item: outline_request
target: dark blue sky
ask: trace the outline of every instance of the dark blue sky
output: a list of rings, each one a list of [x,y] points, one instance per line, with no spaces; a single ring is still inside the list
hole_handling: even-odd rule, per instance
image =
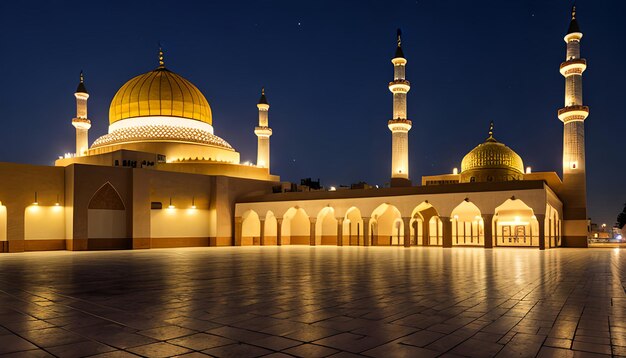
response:
[[[0,161],[49,164],[60,154],[74,150],[74,93],[80,69],[84,70],[89,91],[90,143],[108,130],[108,106],[117,89],[132,77],[157,67],[157,44],[160,40],[166,51],[166,66],[193,82],[205,95],[213,110],[215,131],[239,151],[243,161],[256,159],[256,104],[261,86],[266,87],[270,108],[272,172],[291,182],[306,177],[320,178],[325,185],[349,184],[360,180],[382,185],[390,179],[390,135],[386,123],[391,117],[392,101],[387,85],[392,78],[391,58],[395,50],[395,28],[402,27],[404,52],[408,60],[407,76],[411,83],[408,112],[414,126],[410,133],[410,176],[417,183],[423,175],[446,173],[459,166],[463,156],[486,137],[489,121],[495,121],[495,138],[513,148],[534,171],[561,171],[562,125],[555,112],[563,105],[564,80],[557,70],[565,55],[564,35],[569,22],[570,0],[495,1],[406,0],[382,1],[252,1],[101,1],[96,3],[59,1],[0,2],[0,69],[3,73],[0,89]],[[626,14],[626,2],[578,0],[578,17],[583,33],[582,52],[589,66],[584,75],[584,101],[592,110],[586,122],[589,215],[597,222],[612,224],[626,199],[626,167],[624,163],[624,104],[626,77],[622,62],[626,55],[623,19]]]

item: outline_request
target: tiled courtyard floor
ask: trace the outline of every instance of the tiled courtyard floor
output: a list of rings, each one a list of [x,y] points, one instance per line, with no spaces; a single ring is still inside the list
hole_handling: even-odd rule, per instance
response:
[[[103,252],[56,252],[0,254],[0,355],[38,357],[50,356],[71,357],[78,356],[119,357],[135,355],[157,357],[178,355],[191,356],[246,357],[251,356],[296,357],[433,357],[437,356],[506,357],[565,357],[626,356],[626,251],[617,249],[559,249],[543,251],[532,249],[483,249],[315,247],[240,247]]]

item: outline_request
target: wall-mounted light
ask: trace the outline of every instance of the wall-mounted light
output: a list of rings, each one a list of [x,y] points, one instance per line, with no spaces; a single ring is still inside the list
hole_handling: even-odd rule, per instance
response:
[[[57,199],[55,203],[55,206],[59,206],[60,205],[59,198],[59,194],[57,194]]]
[[[32,205],[36,205],[35,206],[39,205],[38,200],[38,194],[35,190],[34,195],[34,201]]]
[[[172,199],[170,196],[169,200],[169,204],[168,209],[175,209],[175,207],[172,203]]]
[[[196,209],[195,201],[195,197],[192,196],[192,204],[191,209]]]

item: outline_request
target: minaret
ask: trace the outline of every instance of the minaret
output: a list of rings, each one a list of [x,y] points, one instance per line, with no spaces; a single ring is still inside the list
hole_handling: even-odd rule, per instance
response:
[[[586,246],[587,242],[586,181],[585,149],[584,136],[584,122],[589,114],[589,108],[583,105],[582,88],[582,75],[587,66],[585,59],[580,57],[580,43],[583,36],[576,18],[575,5],[572,9],[571,20],[567,33],[564,38],[567,45],[566,60],[560,66],[560,72],[565,78],[565,100],[564,107],[558,110],[558,118],[564,123],[563,160],[563,184],[561,196],[564,206],[564,218],[565,222],[563,228],[564,244],[568,246]]]
[[[268,121],[268,117],[269,105],[265,96],[264,88],[262,87],[261,96],[257,105],[259,113],[259,125],[256,127],[254,132],[258,138],[257,161],[257,167],[267,168],[269,173],[270,165],[270,137],[272,134],[272,130],[269,126]]]
[[[87,154],[88,146],[88,131],[91,126],[90,121],[87,116],[87,102],[89,95],[85,86],[83,73],[81,70],[80,77],[80,82],[75,93],[77,108],[76,118],[72,118],[72,124],[76,129],[76,156],[83,156]]]
[[[407,61],[404,57],[401,45],[401,32],[398,28],[397,35],[397,46],[394,58],[391,61],[394,66],[394,80],[389,83],[389,89],[393,95],[393,115],[392,119],[388,121],[388,127],[392,133],[392,152],[391,175],[391,186],[410,186],[409,173],[408,150],[408,133],[413,123],[407,119],[407,94],[410,89],[410,84],[405,77],[405,70]]]

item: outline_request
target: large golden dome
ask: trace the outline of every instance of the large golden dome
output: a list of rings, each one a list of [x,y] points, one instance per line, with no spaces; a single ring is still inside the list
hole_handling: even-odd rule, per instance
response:
[[[514,151],[502,143],[499,143],[493,136],[493,124],[491,124],[489,135],[485,142],[480,144],[470,151],[463,159],[461,165],[461,182],[478,181],[497,181],[518,180],[523,179],[524,165],[521,157]]]
[[[155,116],[166,116],[179,117],[197,120],[212,125],[212,113],[208,102],[200,90],[189,81],[177,74],[172,72],[161,65],[157,69],[135,77],[128,81],[117,91],[110,105],[109,116],[110,124],[129,118]]]

